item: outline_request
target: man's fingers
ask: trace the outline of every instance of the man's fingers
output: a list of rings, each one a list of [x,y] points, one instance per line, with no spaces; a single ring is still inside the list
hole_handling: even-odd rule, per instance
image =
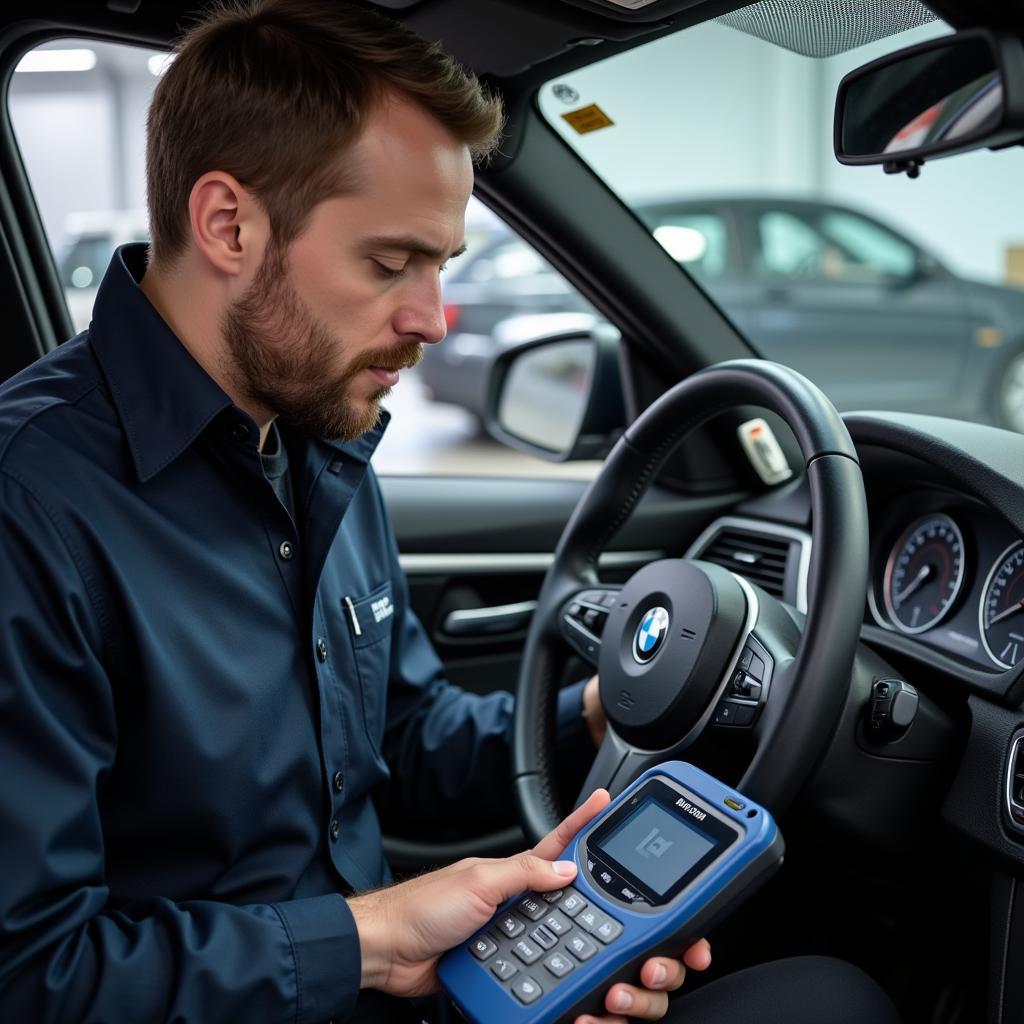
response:
[[[666,957],[653,957],[645,962],[640,971],[640,980],[647,989],[665,991],[674,991],[682,985],[686,974],[686,968],[681,961]]]
[[[553,860],[561,855],[578,831],[608,805],[610,797],[606,790],[598,789],[578,808],[569,815],[550,833],[541,840],[532,850],[535,855],[547,860]]]
[[[482,860],[469,867],[467,881],[473,892],[485,901],[497,905],[525,890],[546,891],[570,884],[576,875],[576,864],[572,861],[553,861],[528,852],[511,857],[497,860]]]
[[[705,970],[710,966],[712,958],[711,954],[710,945],[706,939],[701,938],[687,949],[683,956],[684,963],[689,967],[695,970]]]
[[[623,983],[618,983],[610,988],[605,998],[605,1006],[612,1013],[618,1013],[645,1020],[660,1020],[668,1010],[668,996],[666,992],[654,992]]]

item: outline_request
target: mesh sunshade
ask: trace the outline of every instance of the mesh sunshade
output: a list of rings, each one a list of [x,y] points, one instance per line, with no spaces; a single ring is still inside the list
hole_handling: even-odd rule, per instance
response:
[[[934,20],[937,16],[917,0],[761,0],[761,2],[715,19],[719,23],[745,32],[805,56],[828,57],[919,26]]]

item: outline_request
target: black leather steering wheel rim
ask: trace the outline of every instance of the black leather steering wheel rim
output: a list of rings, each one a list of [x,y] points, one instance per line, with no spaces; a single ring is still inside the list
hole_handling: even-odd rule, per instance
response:
[[[811,382],[789,367],[763,360],[734,360],[695,373],[665,393],[628,428],[581,499],[563,532],[543,585],[524,650],[519,679],[513,734],[513,772],[521,823],[531,843],[547,833],[561,820],[554,777],[554,712],[557,684],[568,653],[555,625],[560,607],[580,587],[597,584],[597,559],[617,530],[621,527],[666,459],[691,431],[714,416],[737,405],[759,406],[775,412],[791,427],[800,447],[811,498],[813,547],[809,575],[807,617],[793,663],[785,700],[771,707],[767,741],[758,746],[739,787],[778,816],[785,810],[825,749],[846,697],[862,616],[867,583],[868,545],[867,507],[857,453],[843,421],[827,397]]]

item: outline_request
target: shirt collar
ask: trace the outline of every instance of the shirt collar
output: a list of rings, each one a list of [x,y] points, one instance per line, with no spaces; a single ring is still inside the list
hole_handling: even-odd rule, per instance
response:
[[[146,297],[139,284],[145,272],[147,246],[141,242],[118,247],[98,290],[89,340],[104,373],[129,446],[139,479],[145,482],[177,459],[219,414],[233,406],[231,399],[190,354]],[[390,419],[384,410],[377,425],[361,437],[345,442],[322,439],[320,443],[368,463]],[[237,407],[235,411],[255,433],[255,424]]]

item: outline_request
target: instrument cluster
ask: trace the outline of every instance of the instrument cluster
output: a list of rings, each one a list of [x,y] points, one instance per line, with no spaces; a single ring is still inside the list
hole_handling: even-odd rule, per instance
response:
[[[984,507],[957,501],[950,496],[937,493],[911,496],[886,509],[873,532],[873,569],[869,595],[870,614],[879,626],[913,636],[919,640],[994,671],[1008,670],[1024,658],[1024,542],[1007,524]]]

